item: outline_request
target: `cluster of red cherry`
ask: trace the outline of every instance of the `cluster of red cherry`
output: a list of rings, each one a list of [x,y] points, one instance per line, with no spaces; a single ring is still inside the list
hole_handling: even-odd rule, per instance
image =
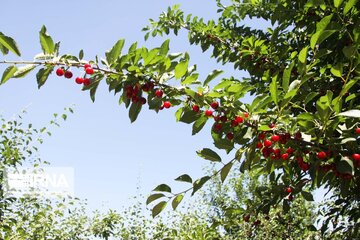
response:
[[[94,74],[94,70],[91,65],[87,63],[83,65],[85,73],[84,77],[76,77],[75,82],[78,84],[82,84],[85,86],[87,86],[91,84],[91,83],[90,79],[85,76]],[[66,78],[71,79],[73,76],[73,74],[70,69],[66,69],[66,71],[63,67],[59,67],[56,71],[56,75],[60,77],[63,76]]]
[[[143,106],[147,102],[146,98],[142,96],[143,91],[144,92],[149,92],[154,91],[154,94],[156,97],[161,99],[163,97],[164,93],[161,89],[154,89],[155,86],[153,82],[149,81],[150,82],[147,82],[141,86],[140,86],[139,82],[134,85],[126,85],[124,88],[125,93],[127,98],[131,100],[134,103],[141,103]],[[163,101],[163,105],[158,109],[161,110],[164,108],[168,108],[172,107],[170,101]]]
[[[219,102],[215,101],[209,104],[209,108],[204,111],[204,115],[207,117],[213,117],[215,121],[214,125],[213,126],[213,131],[219,133],[222,131],[223,127],[224,124],[229,123],[228,121],[228,117],[224,114],[221,113],[221,111],[218,111],[219,106]],[[234,128],[238,126],[242,123],[244,122],[244,117],[245,119],[249,117],[249,114],[245,112],[241,115],[236,116],[231,120],[230,124],[232,128]],[[231,141],[234,137],[234,131],[230,131],[226,133],[226,138]],[[192,111],[196,112],[200,112],[201,110],[199,105],[195,104],[193,105],[192,106]],[[218,112],[214,115],[214,111]]]

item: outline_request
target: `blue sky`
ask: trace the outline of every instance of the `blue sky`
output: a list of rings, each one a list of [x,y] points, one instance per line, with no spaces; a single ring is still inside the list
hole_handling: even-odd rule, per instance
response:
[[[45,141],[40,150],[42,159],[50,162],[53,167],[73,167],[75,171],[75,193],[79,198],[87,199],[91,208],[119,208],[130,204],[129,198],[139,193],[146,195],[159,183],[168,183],[176,189],[184,189],[186,185],[177,184],[172,180],[185,172],[195,177],[202,177],[205,162],[196,155],[196,151],[204,147],[212,147],[210,132],[206,130],[195,136],[191,136],[191,126],[175,121],[174,113],[176,109],[164,110],[158,114],[144,109],[135,123],[131,124],[125,106],[118,106],[118,96],[109,93],[105,84],[100,85],[96,97],[96,102],[92,103],[87,92],[82,92],[79,86],[72,80],[51,76],[43,87],[38,91],[34,74],[29,74],[26,78],[10,80],[0,88],[0,113],[8,118],[27,107],[26,121],[42,126],[50,119],[53,113],[61,113],[64,107],[75,105],[75,111],[61,127],[53,129],[53,136]],[[144,0],[122,1],[117,0],[99,1],[42,1],[27,1],[3,0],[0,18],[0,31],[15,38],[22,52],[21,60],[30,60],[41,51],[38,39],[38,32],[43,24],[47,26],[48,31],[55,41],[61,41],[60,52],[77,55],[80,49],[84,49],[86,60],[94,59],[95,55],[101,56],[120,38],[126,38],[126,47],[136,41],[148,47],[159,46],[165,38],[151,38],[145,43],[143,39],[144,33],[140,31],[148,22],[149,17],[157,20],[157,16],[169,6],[179,2],[185,12],[201,16],[207,19],[216,18],[216,2],[207,0],[189,1],[152,1]],[[230,66],[224,67],[217,64],[215,60],[209,60],[209,53],[203,54],[200,48],[188,45],[186,31],[182,31],[178,38],[171,37],[170,52],[190,52],[192,64],[197,64],[200,76],[204,77],[214,69],[219,68],[226,70],[225,76],[233,75],[240,79],[244,73],[236,72]],[[16,59],[10,55],[4,59]],[[138,186],[142,187],[140,191],[136,190]]]

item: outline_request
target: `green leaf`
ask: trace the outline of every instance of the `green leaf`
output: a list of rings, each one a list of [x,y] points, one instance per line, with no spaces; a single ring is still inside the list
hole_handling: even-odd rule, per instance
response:
[[[182,62],[181,62],[176,65],[175,70],[175,78],[178,79],[179,79],[185,75],[187,71],[188,66],[188,62],[187,60]]]
[[[138,103],[132,103],[129,110],[129,116],[131,123],[135,121],[137,118],[141,110],[142,106],[142,104]]]
[[[313,99],[320,94],[317,92],[310,92],[306,97],[304,101],[305,104],[307,104]]]
[[[360,118],[360,110],[356,109],[351,109],[353,110],[349,110],[338,114],[340,116],[351,117],[356,118]]]
[[[227,92],[232,93],[237,93],[241,92],[241,91],[243,87],[241,83],[232,83],[231,86],[229,86],[226,90]]]
[[[334,0],[334,4],[335,8],[339,8],[339,7],[343,1],[344,0]]]
[[[147,205],[156,200],[162,197],[165,197],[165,195],[161,193],[155,193],[157,194],[153,194],[148,197],[146,201],[146,205]]]
[[[305,112],[303,113],[302,113],[298,115],[297,114],[297,118],[298,120],[302,120],[313,121],[314,119],[314,114],[309,113]]]
[[[192,179],[188,174],[184,174],[180,176],[175,179],[175,181],[185,182],[192,183]]]
[[[209,118],[205,116],[201,116],[201,117],[197,119],[194,123],[192,127],[192,135],[194,135],[198,133],[205,125]]]
[[[258,128],[259,131],[271,131],[271,128],[267,125],[260,125]]]
[[[305,191],[301,191],[301,195],[303,196],[305,200],[310,201],[314,201],[313,195],[309,192]]]
[[[349,80],[342,89],[340,95],[342,96],[347,92],[348,92],[353,85],[358,82],[359,79],[353,78]]]
[[[151,63],[154,58],[158,55],[159,51],[159,49],[157,48],[155,48],[151,50],[150,51],[145,53],[145,54],[143,53],[144,62],[144,66],[146,66]]]
[[[223,149],[227,150],[227,152],[234,148],[234,142],[226,138],[222,138],[218,133],[214,132],[211,133],[214,143],[215,147],[219,149]]]
[[[50,66],[46,68],[41,68],[36,75],[38,87],[40,89],[41,86],[44,85],[44,84],[53,70],[54,68],[54,66]]]
[[[324,30],[323,32],[322,30],[317,40],[317,44],[320,44],[334,33],[338,31],[336,30]]]
[[[82,49],[79,51],[79,56],[78,56],[80,60],[82,60],[84,56],[84,53]]]
[[[180,121],[181,115],[183,114],[184,108],[179,108],[175,113],[175,117],[177,122]]]
[[[28,64],[30,65],[26,65],[17,69],[18,70],[14,73],[13,77],[16,78],[21,78],[25,76],[30,72],[38,66],[34,64]]]
[[[321,119],[321,120],[326,121],[326,120],[328,116],[327,116],[329,112],[330,108],[330,103],[328,98],[326,95],[319,98],[316,103],[316,107],[318,112]]]
[[[317,43],[321,33],[323,32],[321,31],[319,31],[317,32],[311,36],[310,43],[311,50],[312,49],[314,49]]]
[[[351,9],[357,2],[357,0],[351,0],[347,1],[347,2],[343,10],[343,13],[344,15],[348,13]]]
[[[9,50],[18,56],[21,56],[21,54],[16,42],[12,38],[5,35],[1,32],[0,33],[0,45],[6,49]],[[3,53],[7,53],[7,51],[6,50],[2,50]]]
[[[17,67],[15,66],[8,66],[4,71],[3,76],[2,74],[1,84],[3,84],[8,81],[12,76],[13,78],[14,73],[17,71]]]
[[[191,110],[187,109],[180,118],[180,121],[185,123],[189,124],[197,120],[199,116],[199,114]]]
[[[153,191],[163,192],[167,192],[171,193],[171,189],[168,185],[164,184],[161,184],[157,186]]]
[[[106,52],[105,54],[107,62],[110,64],[114,63],[116,60],[120,55],[125,42],[125,40],[123,39],[119,39],[121,40],[118,40],[112,48],[112,49]]]
[[[272,82],[270,84],[270,93],[273,101],[277,106],[278,104],[278,99],[277,90],[277,86],[278,82],[277,81],[277,77],[278,75],[272,77]]]
[[[217,69],[215,70],[214,70],[208,75],[203,84],[203,86],[205,86],[209,84],[209,82],[216,78],[216,77],[222,73],[223,73],[223,70]]]
[[[0,46],[0,51],[1,51],[3,55],[7,55],[9,51],[7,48],[5,48],[1,43]]]
[[[284,70],[283,74],[282,83],[282,87],[285,92],[289,91],[288,90],[290,79],[292,71],[293,68],[295,63],[294,62],[290,62],[292,63]]]
[[[193,190],[191,195],[193,196],[209,179],[212,179],[208,176],[205,176],[201,178],[196,180],[193,184]]]
[[[176,209],[180,203],[183,199],[184,195],[182,194],[177,195],[175,198],[174,198],[172,202],[172,206],[173,210],[177,210]]]
[[[195,73],[197,74],[191,74],[191,75],[186,77],[181,83],[182,85],[183,83],[183,85],[196,83],[196,82],[198,78],[199,74]]]
[[[228,175],[228,174],[231,169],[233,165],[233,164],[234,163],[230,162],[227,164],[222,168],[220,174],[222,184],[223,183]]]
[[[197,154],[201,157],[207,160],[209,160],[215,162],[221,162],[221,158],[217,153],[212,150],[208,148],[204,148],[204,149],[197,151]]]
[[[45,54],[50,54],[54,53],[55,49],[55,45],[52,38],[51,37],[47,32],[47,30],[45,26],[43,25],[39,33],[40,42],[42,50]]]
[[[352,162],[350,159],[344,158],[336,164],[336,168],[340,173],[347,174],[352,174],[354,170],[353,160]]]
[[[170,39],[166,39],[168,40],[165,40],[162,44],[160,48],[160,52],[159,50],[160,55],[166,55],[168,53],[169,49],[169,45]]]
[[[345,46],[342,51],[345,56],[349,59],[352,59],[350,58],[354,57],[356,50],[357,52],[357,47],[354,45],[350,45],[352,46]]]
[[[166,201],[162,201],[160,202],[156,205],[154,207],[152,210],[152,215],[153,219],[155,217],[162,212],[165,208],[167,204],[167,202]]]
[[[301,63],[305,64],[306,62],[308,51],[308,47],[304,47],[300,52],[298,58]]]
[[[342,63],[338,62],[340,63],[338,63],[334,66],[332,66],[331,70],[330,70],[333,75],[337,77],[342,77],[343,70],[343,66]]]
[[[331,20],[333,16],[333,14],[331,14],[321,19],[316,25],[316,31],[318,32],[326,29],[326,28],[331,21]]]

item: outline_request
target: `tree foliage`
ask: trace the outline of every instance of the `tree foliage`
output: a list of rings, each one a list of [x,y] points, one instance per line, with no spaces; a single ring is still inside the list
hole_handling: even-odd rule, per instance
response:
[[[29,71],[38,70],[36,76],[39,88],[45,83],[55,67],[69,71],[74,68],[92,67],[94,74],[85,73],[77,82],[85,84],[83,90],[88,90],[93,101],[100,82],[105,82],[111,91],[119,95],[119,102],[129,108],[129,117],[132,122],[136,120],[144,105],[157,112],[165,108],[177,107],[176,120],[192,125],[192,135],[201,131],[206,123],[212,124],[211,134],[215,148],[231,153],[234,157],[227,160],[221,159],[214,149],[206,148],[198,151],[198,155],[207,160],[219,163],[219,169],[215,174],[192,180],[189,176],[177,178],[191,184],[187,190],[173,194],[169,186],[162,184],[154,189],[154,194],[149,197],[148,202],[157,201],[153,208],[153,216],[158,215],[170,200],[174,209],[181,202],[183,194],[191,191],[192,195],[214,176],[220,173],[223,181],[236,160],[241,163],[241,172],[258,171],[268,176],[269,184],[262,192],[262,199],[257,208],[258,212],[269,213],[271,207],[281,204],[285,210],[292,205],[283,189],[291,187],[291,195],[296,198],[302,197],[310,202],[313,198],[308,189],[329,188],[335,199],[335,207],[329,206],[326,223],[340,215],[346,217],[346,224],[334,225],[335,231],[344,231],[351,237],[359,235],[360,163],[359,138],[355,131],[359,127],[359,85],[360,3],[355,0],[302,0],[298,1],[280,0],[233,0],[229,6],[223,5],[222,1],[218,0],[218,19],[206,21],[196,16],[187,15],[177,6],[170,7],[160,15],[158,20],[150,20],[150,25],[144,28],[145,38],[166,35],[172,32],[177,35],[180,30],[188,31],[188,43],[200,46],[203,51],[212,51],[212,57],[224,64],[229,64],[238,70],[246,70],[249,74],[248,78],[219,78],[220,70],[215,70],[205,77],[200,77],[195,66],[189,64],[189,53],[169,53],[169,40],[165,40],[161,46],[151,49],[131,44],[127,51],[123,52],[124,40],[120,40],[101,58],[88,61],[83,60],[83,50],[76,56],[68,54],[60,55],[60,43],[53,41],[44,26],[39,33],[42,52],[32,61],[1,62],[9,65],[2,77],[2,84],[12,78],[24,77]],[[14,39],[0,33],[0,48],[3,54],[10,52],[21,55]],[[273,25],[265,31],[244,25],[244,19],[263,19]],[[249,93],[253,96],[250,103],[244,102],[244,96]],[[70,73],[65,73],[65,77],[70,77]],[[173,87],[174,79],[178,85]]]

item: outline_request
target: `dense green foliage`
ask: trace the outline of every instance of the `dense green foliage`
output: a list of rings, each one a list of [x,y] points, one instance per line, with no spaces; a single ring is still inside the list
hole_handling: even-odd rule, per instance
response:
[[[356,0],[302,0],[298,1],[282,0],[233,0],[229,6],[225,6],[218,0],[218,19],[205,22],[202,18],[183,13],[178,6],[170,7],[156,20],[151,20],[149,26],[144,28],[145,37],[177,33],[181,30],[188,31],[189,43],[199,45],[203,51],[212,51],[212,57],[224,64],[231,64],[235,69],[248,71],[250,78],[240,79],[234,77],[219,79],[222,70],[215,70],[206,77],[200,77],[195,66],[189,66],[190,54],[169,54],[169,39],[158,48],[150,49],[132,44],[126,53],[121,53],[125,40],[120,40],[105,54],[105,58],[88,61],[83,60],[83,50],[76,56],[66,54],[60,56],[59,47],[48,34],[44,26],[39,33],[42,53],[34,57],[36,61],[1,62],[9,65],[2,76],[2,84],[12,78],[24,77],[28,72],[36,69],[38,86],[43,86],[55,67],[63,67],[65,72],[75,67],[81,69],[88,63],[91,69],[77,82],[84,83],[84,90],[89,90],[91,99],[94,100],[97,87],[103,79],[112,91],[119,95],[119,102],[128,107],[130,120],[134,122],[145,104],[157,111],[177,105],[176,120],[192,125],[192,134],[199,133],[208,121],[213,126],[211,132],[215,147],[233,155],[233,159],[223,160],[214,150],[207,148],[198,151],[198,155],[207,160],[219,163],[219,170],[213,175],[209,175],[193,181],[189,175],[182,175],[176,180],[190,183],[191,187],[181,193],[173,193],[168,185],[162,184],[155,188],[147,203],[157,202],[152,209],[153,216],[158,215],[170,201],[175,210],[188,191],[192,195],[214,176],[219,174],[223,182],[236,160],[241,163],[241,171],[259,172],[267,176],[268,186],[258,190],[261,198],[255,212],[268,214],[273,206],[282,205],[285,212],[295,203],[291,200],[302,197],[311,202],[313,198],[309,190],[321,187],[328,188],[333,196],[334,204],[325,208],[327,218],[322,228],[323,233],[330,229],[342,232],[349,239],[359,236],[360,162],[359,136],[356,129],[360,128],[359,89],[360,3]],[[0,33],[0,49],[4,55],[10,52],[21,55],[13,39]],[[243,25],[248,18],[259,18],[270,22],[273,26],[266,31]],[[252,103],[245,103],[243,97],[250,92],[253,98]],[[171,86],[172,80],[176,80],[181,86]],[[65,73],[65,77],[71,78],[72,73]],[[289,192],[283,190],[290,188]]]

